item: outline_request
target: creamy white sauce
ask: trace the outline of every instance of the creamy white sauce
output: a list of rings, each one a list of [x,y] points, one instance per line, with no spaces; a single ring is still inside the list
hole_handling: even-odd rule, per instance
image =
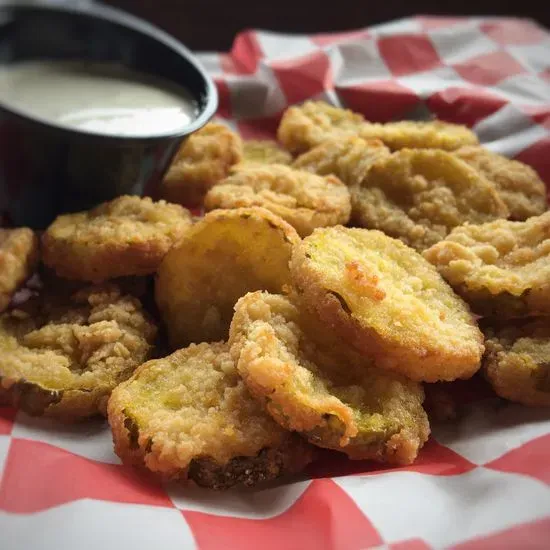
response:
[[[6,66],[0,66],[0,102],[7,107],[41,120],[70,128],[98,134],[122,136],[155,136],[179,131],[195,118],[197,113],[197,104],[185,89],[162,80],[132,71],[119,65],[79,62],[49,61],[27,61]]]

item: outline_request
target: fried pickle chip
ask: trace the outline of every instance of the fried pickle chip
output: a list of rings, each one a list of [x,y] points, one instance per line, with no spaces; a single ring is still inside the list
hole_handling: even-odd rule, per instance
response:
[[[196,206],[200,204],[208,189],[228,175],[231,167],[243,160],[243,147],[241,137],[222,124],[210,122],[187,138],[182,144],[164,178],[160,190],[160,197],[168,201],[186,206]]]
[[[355,136],[344,138],[330,139],[299,156],[294,162],[292,166],[297,169],[304,170],[321,175],[333,174],[350,187],[358,185],[365,178],[368,171],[375,162],[390,155],[390,151],[379,139],[365,140]]]
[[[160,267],[155,286],[156,301],[167,328],[171,344],[174,348],[186,346],[190,343],[210,342],[226,339],[236,300],[251,290],[264,289],[279,293],[283,286],[290,282],[289,262],[293,247],[301,241],[294,229],[282,219],[262,208],[243,209],[217,210],[208,214],[188,231],[179,245],[168,254]]]
[[[12,404],[33,415],[47,415],[72,420],[105,412],[106,401],[114,387],[132,374],[135,368],[149,357],[156,334],[156,328],[143,311],[139,299],[122,295],[114,284],[86,288],[70,296],[49,295],[45,292],[22,306],[0,316],[0,387]]]
[[[489,180],[494,183],[500,196],[510,211],[510,219],[517,221],[523,221],[530,217],[542,214],[547,210],[546,189],[545,184],[531,167],[518,161],[512,160],[492,152],[482,147],[468,146],[457,150],[454,154],[478,170]]]
[[[291,106],[284,113],[277,131],[277,138],[284,147],[292,153],[302,153],[320,144],[328,138],[342,138],[357,135],[365,122],[363,116],[348,110],[339,108],[320,101],[307,101],[301,105]]]
[[[52,223],[42,237],[44,263],[55,270],[58,275],[65,278],[99,283],[116,277],[151,274],[155,272],[167,252],[191,224],[190,212],[180,206],[163,201],[153,202],[149,197],[121,196],[109,202],[104,203],[91,210],[72,214],[61,215]]]
[[[469,303],[474,311],[482,315],[508,318],[538,315],[550,315],[550,211],[542,215],[530,218],[525,223],[502,220],[480,225],[467,225],[457,228],[444,240],[424,252],[424,257],[433,264],[454,289]]]
[[[370,229],[378,229],[390,236],[401,239],[404,243],[420,251],[445,238],[453,228],[466,223],[482,223],[508,216],[508,210],[498,194],[495,186],[466,163],[447,152],[436,150],[414,150],[404,149],[376,162],[370,169],[360,185],[352,190],[352,216],[355,224]]]
[[[486,336],[486,353],[484,358],[482,371],[495,391],[500,397],[529,406],[550,406],[550,324],[548,318],[538,318],[525,321],[504,324],[496,324],[489,322],[484,322],[483,329]]]
[[[313,310],[346,341],[366,356],[373,357],[378,367],[403,374],[413,380],[430,382],[469,378],[479,369],[483,347],[483,338],[466,303],[455,294],[433,266],[412,249],[378,231],[352,228],[334,227],[317,230],[294,249],[290,265],[293,281],[306,306]]]
[[[292,155],[287,151],[280,147],[278,143],[272,140],[249,140],[243,142],[243,160],[230,168],[231,173],[257,165],[264,166],[264,165],[277,164],[290,165],[293,159]]]
[[[252,394],[260,401],[275,420],[285,428],[298,431],[316,445],[341,451],[354,459],[370,459],[396,464],[411,464],[429,435],[429,425],[422,404],[424,396],[421,385],[396,375],[374,368],[368,359],[344,348],[323,324],[297,307],[289,298],[264,292],[248,293],[237,302],[230,332],[231,354],[238,363],[238,370]]]
[[[346,186],[335,176],[320,176],[303,171],[296,170],[284,165],[273,164],[268,166],[255,166],[239,171],[212,188],[206,196],[204,204],[206,210],[221,208],[225,209],[257,206],[265,208],[282,218],[293,226],[302,237],[308,235],[317,227],[323,227],[346,223],[349,219],[351,211],[350,195]]]
[[[391,122],[383,124],[366,122],[362,115],[318,101],[308,101],[301,105],[288,108],[283,115],[278,130],[278,138],[285,148],[294,153],[303,153],[329,139],[338,139],[355,136],[367,139],[379,139],[393,150],[405,148],[432,148],[448,150],[455,150],[462,146],[478,144],[478,138],[473,132],[464,126],[440,121],[429,121],[425,122],[409,121]]]
[[[434,121],[401,121],[382,124],[376,123],[368,123],[361,129],[359,136],[365,139],[379,139],[392,150],[397,150],[405,148],[436,149],[451,151],[467,145],[475,145],[479,143],[477,136],[466,127],[461,125],[436,120]]]
[[[250,395],[231,358],[227,343],[193,344],[164,358],[150,361],[142,365],[130,379],[117,387],[109,400],[108,417],[112,428],[116,454],[126,463],[143,466],[167,478],[192,480],[199,485],[216,489],[226,489],[239,484],[249,486],[287,474],[301,471],[313,458],[313,448],[298,436],[279,427]]]
[[[0,228],[0,312],[4,311],[8,306],[12,296],[15,292],[33,272],[39,260],[39,245],[38,238],[30,228],[4,229]]]

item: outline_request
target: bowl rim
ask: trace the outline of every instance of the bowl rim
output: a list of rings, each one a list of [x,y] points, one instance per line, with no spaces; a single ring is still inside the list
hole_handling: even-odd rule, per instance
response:
[[[162,140],[172,140],[185,137],[204,126],[216,113],[218,106],[218,92],[213,80],[192,52],[180,41],[158,27],[142,19],[122,10],[108,6],[98,4],[94,2],[73,4],[52,4],[38,3],[27,0],[17,2],[12,0],[0,3],[0,16],[5,12],[26,10],[33,11],[41,11],[53,13],[71,13],[85,17],[89,17],[120,25],[153,39],[176,52],[179,56],[184,57],[205,82],[206,101],[198,116],[180,130],[150,135],[120,135],[89,131],[69,127],[36,117],[7,105],[0,100],[0,110],[29,122],[46,128],[50,130],[84,138],[93,138],[118,142],[144,143]]]

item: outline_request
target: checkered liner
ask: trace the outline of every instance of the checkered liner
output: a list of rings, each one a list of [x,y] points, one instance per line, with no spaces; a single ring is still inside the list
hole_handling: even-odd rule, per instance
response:
[[[434,427],[433,436],[412,467],[385,469],[330,453],[308,471],[307,479],[255,491],[232,491],[222,494],[172,485],[160,485],[123,467],[112,451],[110,432],[104,423],[90,422],[72,428],[41,419],[31,419],[10,409],[0,409],[0,547],[6,550],[76,548],[83,550],[186,548],[241,550],[299,549],[356,550],[371,548],[409,550],[448,548],[465,550],[513,548],[546,549],[550,543],[550,412],[503,403],[467,383],[458,385],[467,401],[460,423]],[[550,35],[532,22],[513,19],[416,17],[351,33],[296,36],[250,31],[238,35],[230,54],[201,54],[201,59],[215,79],[220,93],[220,116],[247,137],[273,136],[281,111],[289,104],[313,97],[347,105],[372,120],[437,117],[473,127],[487,147],[531,164],[550,185]]]

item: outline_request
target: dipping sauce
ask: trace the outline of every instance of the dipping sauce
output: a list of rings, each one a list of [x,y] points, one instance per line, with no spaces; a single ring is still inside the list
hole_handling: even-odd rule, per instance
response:
[[[31,117],[67,128],[103,135],[138,137],[156,136],[178,132],[191,122],[198,114],[198,107],[193,97],[183,88],[163,80],[136,72],[117,64],[39,60],[22,62],[0,67],[0,103],[11,109]]]

